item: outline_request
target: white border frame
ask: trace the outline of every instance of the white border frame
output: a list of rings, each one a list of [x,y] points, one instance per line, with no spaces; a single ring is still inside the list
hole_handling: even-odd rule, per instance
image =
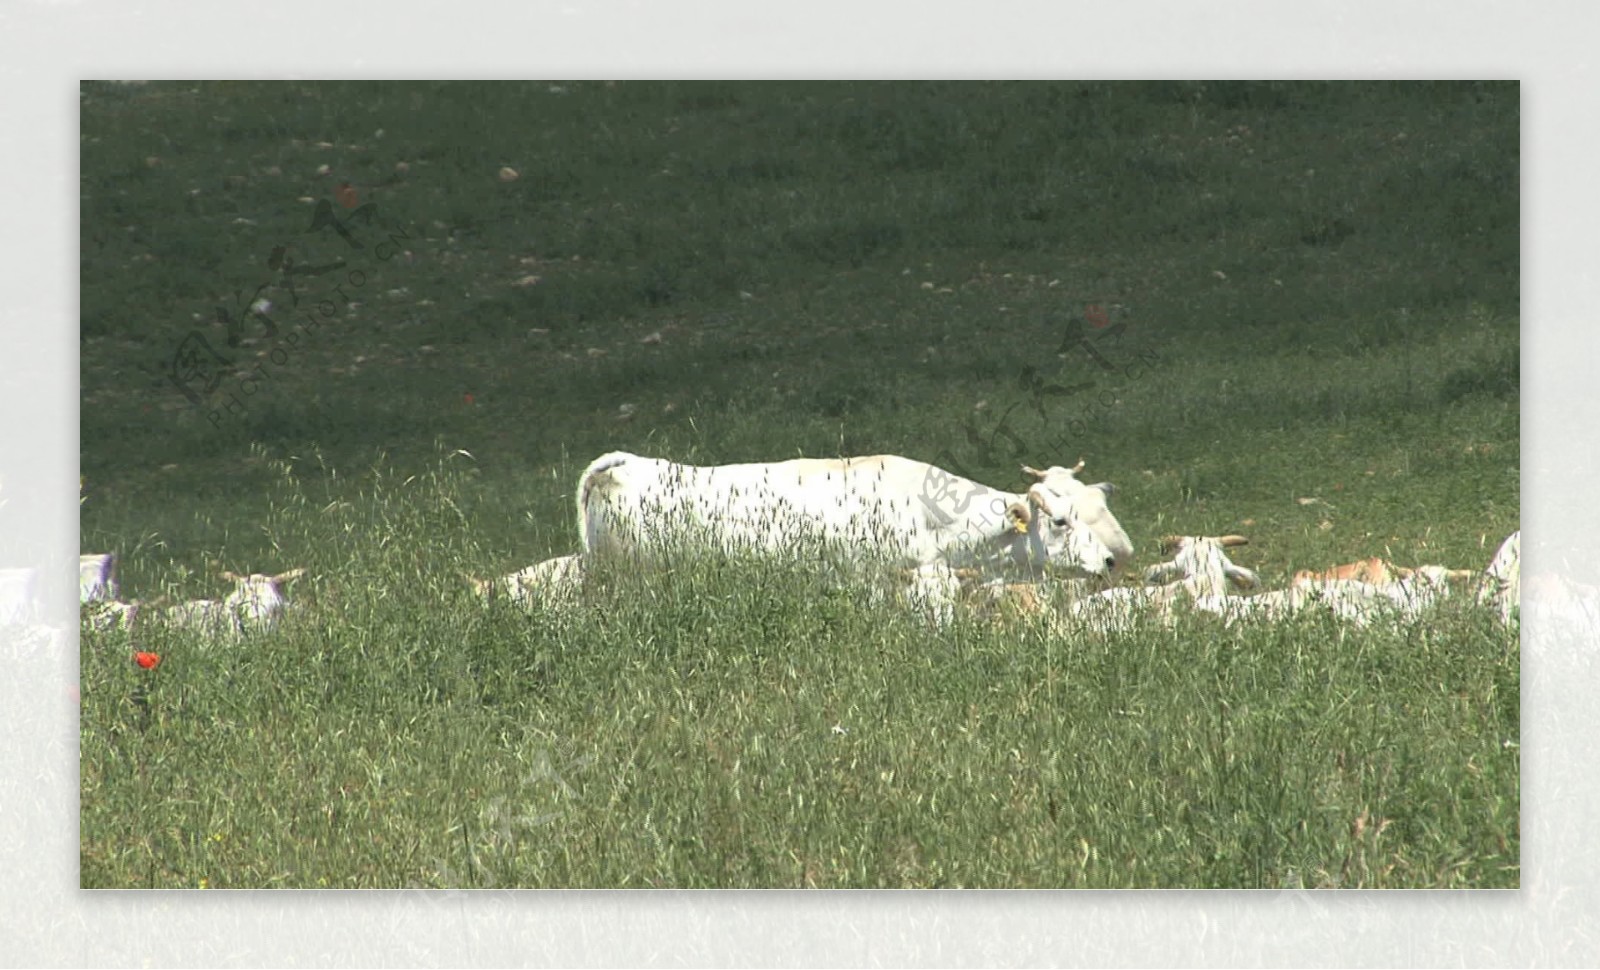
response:
[[[0,9],[0,161],[9,200],[0,273],[0,414],[0,566],[38,567],[41,617],[67,633],[53,645],[0,639],[0,706],[9,733],[0,752],[0,949],[5,961],[46,965],[386,965],[478,964],[903,965],[1595,965],[1600,959],[1595,922],[1600,852],[1584,811],[1597,800],[1594,591],[1539,578],[1558,572],[1591,585],[1600,579],[1595,497],[1596,362],[1595,181],[1597,102],[1591,48],[1600,30],[1600,7],[1588,3],[1214,0],[1209,3],[809,3],[776,8],[730,0],[562,0],[425,8],[367,2],[339,11],[303,0],[234,5],[148,0],[19,0]],[[1524,638],[1523,889],[1509,892],[1437,893],[1148,892],[540,893],[83,892],[77,888],[76,662],[68,566],[77,535],[76,92],[79,77],[516,76],[1500,77],[1524,81],[1524,521],[1529,575]]]

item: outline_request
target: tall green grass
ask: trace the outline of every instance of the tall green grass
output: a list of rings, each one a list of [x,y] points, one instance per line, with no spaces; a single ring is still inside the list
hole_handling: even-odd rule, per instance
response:
[[[405,479],[381,469],[357,477],[362,502],[332,502],[288,473],[272,489],[266,531],[300,551],[312,572],[278,634],[222,644],[148,624],[138,641],[163,659],[154,671],[133,666],[124,634],[83,635],[82,880],[85,886],[1516,886],[1518,691],[1516,646],[1478,610],[1444,608],[1419,626],[1353,631],[1313,617],[1280,626],[1228,630],[1201,617],[1112,637],[1064,637],[1043,623],[994,624],[965,614],[945,630],[873,604],[813,566],[704,561],[656,575],[600,569],[580,607],[534,609],[478,603],[458,576],[485,558],[475,527],[455,511],[476,477],[458,455],[430,473]]]
[[[192,83],[84,87],[81,159],[82,549],[119,551],[126,596],[220,597],[218,572],[311,568],[281,635],[228,646],[168,631],[83,635],[83,885],[1509,886],[1518,884],[1517,645],[1475,613],[1447,611],[1414,629],[1347,631],[1312,620],[1240,633],[1195,620],[1101,640],[967,618],[939,631],[804,566],[711,561],[667,574],[600,576],[578,610],[484,609],[460,575],[498,575],[578,548],[572,494],[585,463],[616,448],[697,463],[890,452],[950,464],[995,487],[1022,488],[1019,465],[1087,463],[1148,566],[1161,533],[1250,535],[1235,558],[1280,586],[1293,570],[1368,556],[1480,568],[1519,520],[1518,86],[1513,84],[1330,83],[716,84],[576,81],[551,84]],[[292,345],[249,321],[236,348],[214,316],[281,275],[267,263],[278,245],[302,268],[344,260],[343,273],[267,289],[280,326],[327,298],[334,312]],[[193,407],[168,380],[176,347],[193,331],[233,362],[205,406]],[[308,225],[344,181],[378,214],[351,227],[363,250]],[[235,372],[260,366],[272,375],[247,396]],[[128,662],[134,646],[163,655],[153,672]]]

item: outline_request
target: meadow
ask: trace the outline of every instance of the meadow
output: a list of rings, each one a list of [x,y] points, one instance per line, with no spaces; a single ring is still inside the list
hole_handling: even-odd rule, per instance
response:
[[[1146,567],[1162,533],[1249,535],[1234,559],[1281,587],[1293,571],[1367,556],[1481,569],[1519,521],[1519,89],[1515,83],[557,83],[86,83],[81,93],[81,551],[118,551],[124,597],[220,597],[219,571],[309,570],[277,635],[228,645],[157,627],[81,635],[80,880],[84,887],[1516,887],[1519,883],[1519,642],[1476,610],[1450,606],[1418,625],[1353,630],[1310,615],[1282,625],[1227,629],[1198,617],[1110,637],[1061,638],[1037,623],[960,618],[946,629],[876,607],[801,563],[708,562],[665,575],[600,574],[581,609],[484,608],[464,583],[578,549],[573,490],[586,462],[617,448],[696,464],[890,452],[937,463],[997,487],[1023,488],[1020,465],[1074,464],[1118,487],[1111,504]],[[132,648],[161,654],[154,670],[129,662]]]

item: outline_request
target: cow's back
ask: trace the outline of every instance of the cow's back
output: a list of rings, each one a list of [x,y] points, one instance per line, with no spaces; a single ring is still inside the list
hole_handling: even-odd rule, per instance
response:
[[[809,538],[855,545],[871,542],[893,558],[927,559],[923,549],[912,550],[921,524],[914,498],[924,487],[930,465],[893,454],[833,459],[799,458],[773,462],[705,466],[685,465],[615,451],[593,461],[581,476],[577,499],[580,532],[586,554],[637,553],[646,537],[665,542],[683,541],[691,547],[711,547],[724,551],[787,551]]]

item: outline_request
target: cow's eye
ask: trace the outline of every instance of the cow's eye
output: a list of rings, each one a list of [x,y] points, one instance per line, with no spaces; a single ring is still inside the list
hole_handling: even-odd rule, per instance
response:
[[[1068,519],[1065,517],[1058,517],[1053,520],[1053,524],[1058,527],[1065,528],[1068,524]]]

